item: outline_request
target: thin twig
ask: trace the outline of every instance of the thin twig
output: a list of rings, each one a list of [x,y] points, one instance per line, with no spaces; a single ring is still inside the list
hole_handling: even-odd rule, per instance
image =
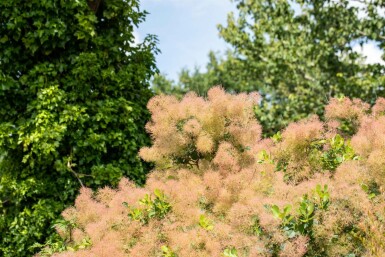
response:
[[[72,164],[70,159],[69,157],[67,164],[67,166],[68,170],[72,172],[78,180],[82,188],[83,186],[84,188],[84,185],[79,176],[72,168]]]

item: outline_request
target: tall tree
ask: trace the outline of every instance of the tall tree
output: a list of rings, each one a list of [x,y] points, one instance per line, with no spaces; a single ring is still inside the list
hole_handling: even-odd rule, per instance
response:
[[[366,65],[363,58],[354,47],[369,42],[384,48],[385,18],[381,13],[384,9],[385,3],[380,0],[362,1],[340,0],[336,1],[328,0],[279,0],[275,1],[265,0],[233,0],[237,4],[238,14],[229,13],[226,26],[219,26],[220,35],[233,48],[222,57],[211,54],[210,61],[205,72],[199,75],[208,77],[212,84],[221,84],[226,88],[237,92],[257,90],[264,96],[258,116],[265,129],[265,134],[271,134],[285,126],[290,120],[297,120],[306,116],[310,113],[322,114],[324,105],[330,97],[348,96],[361,98],[373,104],[377,96],[384,96],[384,71],[385,65]],[[198,75],[193,73],[191,80]],[[202,85],[207,89],[211,85]]]
[[[234,65],[243,71],[239,73],[246,80],[250,81],[248,90],[256,88],[265,95],[264,107],[272,117],[282,117],[283,122],[270,120],[272,128],[284,126],[291,119],[299,119],[311,113],[322,114],[323,105],[333,96],[346,95],[350,97],[358,97],[373,103],[378,95],[384,95],[384,79],[379,76],[383,72],[382,67],[364,65],[361,56],[353,49],[355,44],[362,44],[371,39],[379,40],[377,36],[383,29],[384,19],[376,16],[376,27],[370,26],[367,22],[374,16],[370,13],[373,8],[380,7],[380,2],[374,1],[368,2],[343,0],[335,1],[326,0],[322,1],[306,0],[289,1],[285,0],[273,1],[255,1],[241,0],[236,2],[239,12],[238,20],[233,15],[229,15],[226,27],[219,26],[221,36],[234,47],[234,59],[240,65]],[[359,6],[351,4],[353,2],[360,2]],[[361,13],[366,13],[367,17],[361,17]]]
[[[54,231],[51,227],[54,217],[63,210],[66,205],[72,202],[81,186],[96,187],[116,183],[124,175],[142,184],[147,169],[137,156],[138,149],[149,142],[144,126],[148,117],[145,105],[152,94],[149,88],[149,79],[156,70],[154,55],[157,51],[155,36],[147,36],[142,44],[134,44],[133,28],[144,20],[146,12],[139,10],[139,0],[43,0],[8,0],[0,2],[0,256],[30,256],[34,251],[31,245],[45,240]]]

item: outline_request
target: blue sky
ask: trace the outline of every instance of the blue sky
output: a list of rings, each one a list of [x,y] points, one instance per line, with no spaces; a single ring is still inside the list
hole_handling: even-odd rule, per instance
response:
[[[140,25],[136,32],[137,41],[142,41],[146,34],[154,34],[158,36],[160,42],[158,46],[162,52],[157,57],[157,65],[161,73],[166,74],[168,78],[176,80],[178,76],[178,72],[183,68],[187,68],[192,69],[197,66],[204,70],[208,60],[207,56],[210,50],[217,51],[223,51],[229,46],[218,36],[217,24],[226,24],[227,14],[232,11],[236,12],[235,4],[229,0],[141,0],[141,8],[149,12],[145,22]],[[366,62],[370,63],[383,62],[381,59],[382,52],[372,42],[361,47],[357,45],[353,48],[367,57]]]
[[[153,34],[157,35],[160,42],[158,46],[162,52],[157,57],[157,63],[158,67],[162,73],[167,74],[169,78],[176,79],[178,73],[184,66],[191,69],[198,66],[204,69],[208,60],[207,56],[210,50],[219,51],[225,50],[227,46],[224,40],[220,39],[218,35],[217,24],[226,24],[227,12],[235,11],[235,4],[228,0],[141,0],[141,8],[150,12],[145,22],[140,25],[137,34],[139,41],[143,40],[146,34]]]

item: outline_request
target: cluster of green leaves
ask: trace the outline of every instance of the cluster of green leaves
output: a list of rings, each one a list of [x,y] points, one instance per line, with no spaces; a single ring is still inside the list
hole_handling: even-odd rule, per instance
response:
[[[78,227],[76,223],[72,220],[69,221],[61,219],[53,221],[54,225],[52,227],[57,229],[61,231],[62,235],[55,234],[49,238],[45,243],[36,243],[31,246],[31,249],[41,249],[38,254],[42,257],[46,257],[51,256],[56,253],[67,251],[76,251],[89,248],[92,244],[91,239],[88,237],[83,238],[80,242],[72,243],[72,234],[74,229]]]
[[[200,215],[199,224],[200,227],[208,231],[213,230],[214,226],[213,222],[204,215],[202,215],[204,214]]]
[[[308,195],[304,195],[301,199],[299,206],[297,210],[297,216],[291,215],[292,205],[288,204],[282,210],[276,205],[271,206],[271,211],[275,218],[281,219],[281,227],[287,234],[291,238],[296,236],[300,234],[302,235],[306,235],[312,238],[312,227],[314,223],[315,211],[326,211],[330,202],[330,197],[327,185],[325,185],[322,189],[321,185],[317,185],[315,190],[315,194],[314,199],[309,199]]]
[[[368,182],[370,183],[362,183],[361,186],[362,190],[368,194],[368,198],[370,199],[374,199],[376,196],[381,195],[380,189],[379,185],[375,182],[373,181]]]
[[[350,0],[333,1],[305,0],[283,0],[275,1],[259,0],[255,1],[245,0],[236,0],[237,8],[237,17],[233,12],[228,15],[227,24],[219,26],[220,36],[233,48],[222,55],[210,52],[206,72],[182,70],[178,82],[169,81],[163,75],[152,82],[156,92],[160,91],[173,94],[180,94],[189,90],[204,94],[211,86],[220,84],[230,92],[257,91],[263,96],[260,107],[256,109],[256,115],[263,126],[265,135],[270,136],[285,127],[289,122],[299,120],[311,114],[323,115],[323,107],[331,97],[347,96],[351,98],[360,98],[369,103],[373,103],[378,96],[384,96],[384,73],[383,64],[366,65],[361,55],[355,51],[354,46],[371,42],[384,49],[385,19],[380,13],[385,6],[382,0],[366,1],[356,1],[361,3],[355,6]],[[360,15],[363,11],[367,15]]]
[[[317,202],[317,207],[318,205],[319,209],[326,210],[328,207],[330,203],[330,194],[328,191],[328,186],[326,185],[322,186],[318,184],[316,187],[315,192],[315,199]]]
[[[74,0],[31,1],[11,0],[0,2],[0,211],[0,256],[31,256],[36,249],[30,248],[31,244],[44,242],[53,231],[52,222],[67,205],[72,203],[82,185],[94,188],[109,184],[115,185],[123,175],[143,184],[148,167],[137,157],[138,148],[150,142],[143,128],[149,116],[145,107],[152,94],[149,88],[149,79],[155,71],[156,38],[150,35],[139,45],[134,44],[133,29],[144,20],[146,12],[141,11],[137,0],[78,1]]]
[[[55,237],[51,237],[43,244],[39,243],[35,243],[31,248],[32,249],[36,248],[41,249],[40,253],[42,257],[46,257],[51,256],[55,253],[66,251],[68,249],[66,244],[64,240],[58,235]],[[90,243],[85,240],[84,240],[82,241],[87,242],[87,246]],[[85,249],[83,248],[77,248],[79,249]],[[72,248],[75,249],[77,249],[76,248]]]
[[[156,198],[152,199],[151,195],[147,194],[141,199],[139,203],[144,207],[142,208],[131,208],[129,213],[129,217],[133,220],[139,221],[143,224],[148,224],[149,220],[154,218],[157,219],[162,219],[170,212],[172,208],[163,192],[155,188],[154,193],[155,197]],[[126,202],[123,203],[126,207],[130,208]]]
[[[259,219],[257,215],[255,215],[254,217],[253,215],[252,221],[252,225],[250,227],[250,233],[253,235],[258,236],[262,235],[263,231],[260,225],[260,223]]]
[[[173,251],[169,247],[164,245],[164,246],[161,247],[162,253],[162,257],[177,257],[177,254]]]
[[[357,120],[354,121],[346,119],[342,119],[344,120],[339,120],[340,124],[340,126],[338,128],[340,131],[346,135],[350,136],[354,135],[357,131],[358,127],[357,122]]]
[[[236,248],[234,247],[227,247],[224,251],[222,255],[222,256],[227,257],[238,257],[238,252]]]
[[[293,238],[299,235],[303,235],[309,238],[307,245],[308,251],[306,256],[326,256],[325,250],[327,245],[322,241],[326,239],[320,239],[315,232],[315,225],[319,226],[325,222],[324,218],[328,211],[331,202],[327,184],[322,186],[318,184],[310,198],[306,193],[301,199],[295,213],[292,212],[292,205],[288,204],[281,209],[276,205],[271,206],[270,209],[275,218],[279,219],[281,222],[281,228],[289,238]],[[360,241],[364,235],[357,227],[348,224],[339,231],[335,231],[333,236],[328,243],[334,244],[345,237],[348,237],[350,241],[355,241],[356,247],[353,251],[343,256],[362,256],[357,254],[362,253],[362,245]]]
[[[304,151],[308,153],[306,157],[309,161],[309,162],[320,170],[327,171],[335,171],[339,165],[348,160],[358,160],[359,158],[355,153],[353,149],[350,144],[350,140],[346,140],[338,134],[335,135],[335,136],[329,139],[323,139],[315,140],[309,143],[309,144]],[[260,158],[259,162],[268,162],[276,164],[276,170],[286,172],[290,161],[290,155],[285,158],[281,158],[274,160],[268,155],[266,151],[262,151],[260,154]],[[276,133],[272,138],[274,142],[280,142],[282,139],[280,133]],[[317,165],[321,162],[321,166]]]
[[[351,160],[358,159],[358,157],[354,152],[353,148],[350,146],[350,142],[345,140],[345,139],[338,134],[337,135],[330,139],[328,143],[329,149],[322,154],[321,157],[322,166],[324,170],[335,171],[338,166],[343,162],[347,160]]]

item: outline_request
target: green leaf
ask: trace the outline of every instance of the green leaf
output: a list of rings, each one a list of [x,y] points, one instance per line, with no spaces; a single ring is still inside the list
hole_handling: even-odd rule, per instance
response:
[[[163,192],[158,189],[155,189],[154,192],[155,196],[161,199],[164,197]]]
[[[207,218],[202,214],[201,216],[200,214],[199,224],[202,228],[208,231],[209,231],[213,230],[214,226],[212,222],[212,221]]]
[[[1,44],[5,43],[9,40],[7,35],[4,35],[4,36],[0,38],[0,43],[3,43]]]
[[[273,214],[276,218],[280,218],[280,214],[281,214],[278,206],[277,205],[273,205],[271,208],[271,210]]]

